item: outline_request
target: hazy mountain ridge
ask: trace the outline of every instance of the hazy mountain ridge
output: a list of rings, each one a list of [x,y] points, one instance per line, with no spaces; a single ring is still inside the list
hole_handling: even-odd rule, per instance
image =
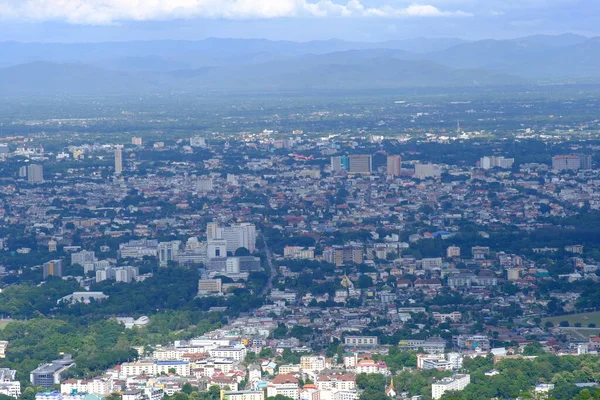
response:
[[[510,40],[487,40],[468,42],[457,39],[419,39],[378,43],[359,43],[334,40],[299,43],[258,39],[208,39],[201,41],[160,41],[80,44],[0,43],[1,62],[5,67],[0,69],[0,94],[70,93],[81,94],[162,91],[319,89],[348,89],[433,86],[507,85],[526,82],[586,79],[600,80],[600,39],[568,34],[556,36],[540,35]],[[436,50],[418,53],[419,49]]]

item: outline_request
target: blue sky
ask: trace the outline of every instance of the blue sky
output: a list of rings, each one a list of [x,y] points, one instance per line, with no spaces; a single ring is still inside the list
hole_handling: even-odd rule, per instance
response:
[[[129,40],[180,39],[194,40],[212,37],[260,38],[301,41],[336,38],[349,40],[376,41],[422,37],[458,37],[467,39],[508,38],[540,33],[555,34],[570,32],[591,36],[600,35],[600,0],[0,0],[0,40],[73,42]]]

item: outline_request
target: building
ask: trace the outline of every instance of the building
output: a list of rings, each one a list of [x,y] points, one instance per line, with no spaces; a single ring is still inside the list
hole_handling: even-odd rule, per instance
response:
[[[428,270],[441,269],[443,265],[443,261],[441,257],[437,257],[439,258],[423,258],[421,261],[421,265],[423,270]]]
[[[190,146],[193,147],[199,147],[203,148],[206,147],[206,140],[204,137],[196,136],[195,136],[190,138]]]
[[[470,382],[470,375],[466,374],[457,374],[452,377],[443,379],[432,384],[432,399],[440,399],[445,392],[452,391],[460,391],[466,388],[466,387]]]
[[[6,351],[10,342],[2,340],[1,342],[0,340],[0,358],[5,358],[6,356]]]
[[[139,274],[139,267],[125,266],[118,268],[114,268],[114,278],[116,282],[131,283]]]
[[[210,259],[223,258],[227,257],[227,240],[223,239],[215,238],[209,238],[207,245],[207,258]]]
[[[281,375],[277,375],[267,386],[267,397],[274,397],[278,395],[286,396],[292,399],[299,399],[299,385],[298,380],[295,376],[287,374],[283,374]]]
[[[61,359],[55,360],[50,363],[44,364],[41,365],[30,373],[30,381],[34,386],[51,387],[56,384],[60,384],[61,376],[63,372],[75,365],[74,361],[70,355],[66,355]]]
[[[27,178],[29,183],[42,183],[44,182],[43,171],[43,167],[42,165],[34,164],[30,164],[27,168]]]
[[[117,148],[114,153],[115,158],[114,163],[115,161],[115,172],[116,176],[121,174],[123,169],[122,164],[122,152],[121,148]]]
[[[344,342],[346,346],[369,347],[374,347],[378,345],[378,337],[374,336],[346,336]]]
[[[263,400],[265,399],[263,391],[221,391],[221,400]]]
[[[198,286],[198,295],[202,295],[210,293],[222,293],[222,280],[219,278],[215,279],[200,279]]]
[[[443,338],[439,337],[432,337],[426,340],[409,339],[407,340],[399,340],[398,347],[403,350],[411,350],[416,351],[420,349],[426,353],[431,354],[444,354],[446,346],[446,342]]]
[[[448,247],[446,252],[446,256],[447,258],[451,258],[460,257],[461,253],[461,251],[460,247],[456,246],[453,245]]]
[[[245,223],[240,223],[238,224],[234,224],[228,227],[220,227],[216,229],[217,238],[226,240],[227,244],[227,251],[234,253],[239,248],[245,248],[251,252],[256,251],[256,240],[257,236],[255,224]],[[222,255],[226,257],[226,254]]]
[[[589,170],[593,169],[593,160],[591,155],[588,155],[580,154],[576,156],[578,156],[580,160],[580,168],[584,170]]]
[[[78,264],[82,266],[87,263],[93,263],[97,261],[97,259],[94,251],[89,251],[83,250],[83,251],[71,254],[71,264]]]
[[[12,370],[8,368],[0,368],[0,394],[2,394],[16,398],[19,398],[21,394],[21,386],[20,382],[16,378],[16,370]]]
[[[168,266],[168,263],[172,261],[175,262],[181,246],[181,241],[176,240],[169,242],[162,242],[158,244],[157,248],[159,263],[160,267],[164,267]]]
[[[314,371],[319,372],[325,369],[325,357],[320,356],[309,355],[311,356],[302,356],[300,360],[300,364],[301,368],[304,372],[309,371]]]
[[[101,292],[89,292],[75,292],[70,295],[65,296],[58,300],[57,304],[64,302],[71,304],[80,303],[88,304],[93,301],[99,301],[107,299],[110,296],[108,296]]]
[[[47,279],[50,276],[62,277],[63,275],[63,269],[62,260],[53,260],[45,263],[44,263],[42,267],[43,271],[43,279]]]
[[[56,241],[53,239],[51,239],[48,243],[48,251],[51,252],[56,252],[57,250],[57,241]]]
[[[221,358],[228,358],[232,359],[236,361],[242,361],[246,358],[247,350],[245,346],[241,345],[234,345],[230,346],[222,346],[209,350],[210,357]]]
[[[349,168],[348,172],[352,174],[368,174],[372,172],[372,155],[351,155],[348,157],[349,161]]]
[[[213,182],[212,178],[208,177],[203,177],[205,178],[199,178],[197,182],[197,191],[202,193],[209,192],[213,191]]]
[[[493,156],[485,156],[480,159],[480,165],[482,169],[487,170],[494,168],[511,169],[514,163],[514,158],[508,158]]]
[[[397,155],[389,155],[387,158],[387,176],[390,177],[396,177],[400,176],[401,172],[401,156]]]
[[[111,380],[104,378],[96,378],[89,380],[73,379],[69,379],[61,383],[60,389],[61,393],[82,393],[97,394],[106,396],[111,394],[112,389]]]
[[[560,155],[552,158],[552,169],[557,171],[568,170],[577,170],[581,168],[581,161],[578,156],[570,155]]]
[[[131,141],[132,145],[138,146],[142,146],[143,142],[143,139],[140,137],[133,137]]]
[[[343,171],[349,171],[349,158],[346,156],[333,156],[335,157],[331,157],[331,168],[333,173],[337,173]]]
[[[441,176],[441,170],[439,166],[434,164],[416,164],[415,167],[415,175],[414,173],[415,178],[419,179],[436,178]]]

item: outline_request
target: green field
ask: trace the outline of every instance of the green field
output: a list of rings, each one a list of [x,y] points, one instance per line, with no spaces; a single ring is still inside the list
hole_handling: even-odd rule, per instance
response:
[[[600,312],[590,312],[592,313],[587,313],[567,315],[554,317],[543,318],[541,325],[543,326],[547,321],[551,321],[555,326],[559,326],[561,321],[568,321],[572,328],[576,323],[581,323],[581,327],[586,328],[589,324],[594,323],[600,330]]]
[[[10,320],[0,320],[0,330],[4,329],[6,326],[7,325],[11,322],[14,322]]]

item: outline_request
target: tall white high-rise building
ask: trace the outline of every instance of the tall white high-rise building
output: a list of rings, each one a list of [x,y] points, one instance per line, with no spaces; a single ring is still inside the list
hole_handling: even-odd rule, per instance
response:
[[[122,173],[122,168],[123,170],[122,163],[122,150],[119,148],[118,147],[115,151],[115,174],[118,175]]]
[[[387,176],[392,177],[396,177],[400,176],[401,170],[401,156],[397,155],[390,155],[388,156],[387,157]]]
[[[29,183],[40,183],[44,182],[43,173],[43,165],[31,164],[27,167],[27,178]]]
[[[251,252],[254,252],[256,248],[256,228],[254,224],[246,223],[242,223],[238,224],[235,224],[228,227],[221,227],[217,229],[217,237],[227,240],[227,251],[234,252],[239,248],[243,247],[247,249]]]

